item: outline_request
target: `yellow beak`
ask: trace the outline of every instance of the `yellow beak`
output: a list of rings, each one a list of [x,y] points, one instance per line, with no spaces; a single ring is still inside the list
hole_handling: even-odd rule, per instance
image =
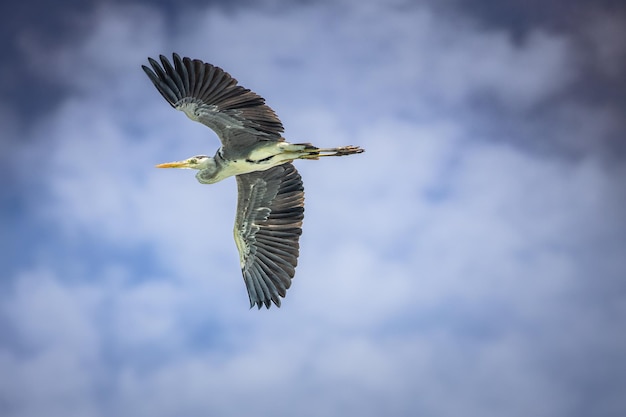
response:
[[[154,167],[158,168],[188,168],[188,166],[189,166],[187,161],[178,161],[176,162],[172,162],[159,164]]]

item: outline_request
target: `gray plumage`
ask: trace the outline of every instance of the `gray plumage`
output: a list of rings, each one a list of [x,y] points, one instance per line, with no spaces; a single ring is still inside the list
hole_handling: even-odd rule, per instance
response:
[[[160,56],[162,67],[153,58],[148,58],[154,72],[145,66],[141,66],[161,94],[173,107],[184,112],[192,119],[204,124],[216,132],[222,143],[225,158],[236,159],[260,141],[285,141],[280,134],[284,131],[282,124],[272,109],[266,105],[264,99],[250,90],[238,85],[236,80],[219,67],[197,60],[186,58],[181,59],[178,55],[173,55],[174,67],[164,56]]]
[[[237,176],[238,194],[238,204],[234,232],[237,245],[243,254],[242,272],[252,300],[262,300],[268,308],[270,300],[280,307],[280,297],[284,297],[294,275],[299,253],[299,240],[304,210],[304,193],[301,179],[293,164],[287,163],[272,168],[268,170]]]

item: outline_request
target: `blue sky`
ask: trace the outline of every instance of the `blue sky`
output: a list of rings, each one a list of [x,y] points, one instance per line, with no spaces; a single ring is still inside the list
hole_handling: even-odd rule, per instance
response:
[[[0,411],[3,416],[238,416],[246,414],[281,416],[622,416],[626,410],[626,257],[626,145],[625,134],[626,12],[610,2],[476,2],[344,1],[308,2],[178,3],[64,2],[3,12],[0,96],[2,203],[0,306]],[[286,138],[326,147],[351,144],[364,147],[367,153],[349,158],[297,162],[307,192],[304,228],[296,277],[280,309],[249,310],[232,231],[237,192],[233,178],[210,186],[198,184],[190,171],[155,170],[155,164],[214,152],[220,144],[212,132],[171,109],[140,70],[147,58],[174,52],[216,64],[266,99],[284,123]]]

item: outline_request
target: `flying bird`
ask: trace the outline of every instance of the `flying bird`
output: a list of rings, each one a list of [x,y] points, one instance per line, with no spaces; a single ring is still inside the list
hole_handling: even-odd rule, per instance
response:
[[[261,96],[239,85],[236,79],[220,68],[211,64],[173,54],[173,65],[161,54],[160,63],[149,57],[150,68],[142,64],[143,69],[157,89],[172,107],[183,112],[191,119],[210,127],[220,139],[221,145],[214,156],[198,155],[182,161],[159,164],[157,168],[181,168],[198,170],[196,177],[200,183],[211,184],[235,175],[238,189],[238,201],[234,229],[234,239],[239,252],[241,268],[251,306],[270,308],[272,302],[279,308],[294,275],[299,253],[299,245],[304,209],[304,192],[302,180],[292,161],[299,159],[317,160],[321,157],[350,155],[363,152],[362,148],[355,146],[345,146],[334,148],[318,148],[309,143],[289,143],[282,136],[283,124]]]

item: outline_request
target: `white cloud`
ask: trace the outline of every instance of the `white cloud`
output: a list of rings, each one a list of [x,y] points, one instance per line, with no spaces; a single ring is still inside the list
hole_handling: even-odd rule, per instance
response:
[[[53,346],[79,352],[92,352],[98,347],[98,337],[84,313],[90,309],[94,302],[99,296],[99,292],[93,288],[87,286],[77,288],[71,293],[46,272],[35,271],[18,277],[12,298],[3,305],[3,310],[12,321],[21,324],[16,330],[22,343],[26,344],[29,349],[39,350]],[[62,323],[65,325],[57,327],[56,323]]]
[[[0,361],[3,371],[0,395],[7,400],[4,406],[17,415],[29,416],[52,412],[54,416],[61,409],[71,416],[90,415],[94,407],[92,389],[99,372],[100,336],[93,320],[95,306],[101,295],[99,289],[84,285],[72,287],[65,286],[47,272],[36,271],[18,276],[10,299],[1,306],[0,314],[8,318],[13,325],[17,338],[4,347],[0,347]],[[16,345],[12,350],[9,345]]]

